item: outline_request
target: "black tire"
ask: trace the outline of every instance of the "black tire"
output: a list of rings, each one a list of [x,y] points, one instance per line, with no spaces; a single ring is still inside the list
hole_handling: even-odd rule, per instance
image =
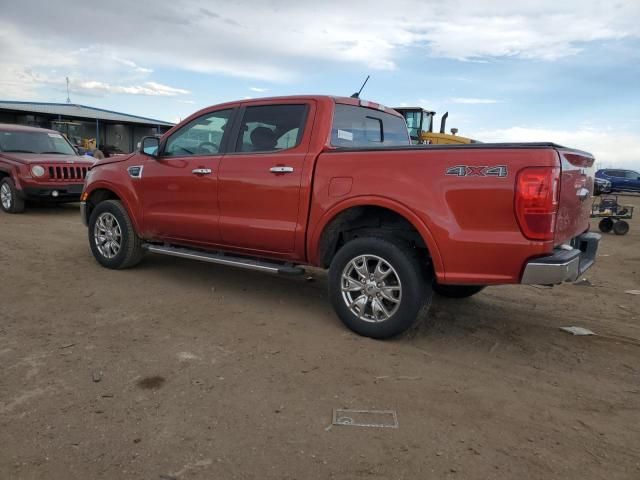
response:
[[[0,192],[9,194],[9,197],[4,197],[7,201],[0,201],[0,207],[5,213],[16,214],[24,212],[25,208],[25,202],[18,192],[11,178],[5,177],[0,182]],[[8,206],[4,204],[8,202]]]
[[[425,266],[425,260],[420,258],[415,249],[399,241],[387,238],[371,237],[361,237],[348,242],[337,253],[333,259],[329,271],[329,296],[334,309],[338,316],[348,328],[361,335],[378,339],[386,339],[397,335],[407,330],[428,307],[431,303],[432,293],[432,274]],[[383,261],[394,270],[382,284],[387,292],[400,286],[398,302],[389,302],[382,293],[373,293],[363,307],[357,307],[363,316],[372,315],[379,316],[380,308],[377,313],[373,310],[375,302],[381,302],[391,316],[381,321],[365,320],[350,310],[342,291],[343,273],[349,264],[364,255],[369,255],[372,262]],[[345,293],[347,295],[368,297],[364,290]],[[399,282],[394,281],[395,276]]]
[[[96,260],[102,265],[107,268],[114,269],[124,269],[132,267],[140,262],[144,254],[144,250],[142,247],[142,239],[136,234],[132,223],[126,210],[120,201],[114,200],[108,200],[98,204],[93,210],[90,216],[89,223],[88,234],[91,250]],[[117,252],[110,250],[107,252],[115,254],[109,258],[105,253],[101,252],[96,241],[96,224],[101,217],[110,219],[109,215],[114,217],[119,227],[120,235],[120,246]],[[101,249],[105,250],[104,243]]]
[[[623,220],[618,220],[613,226],[613,230],[616,235],[626,235],[628,232],[630,227],[629,226],[628,222],[627,222]]]
[[[449,285],[439,284],[434,282],[433,289],[437,294],[444,297],[453,298],[465,298],[470,297],[478,293],[486,287],[482,285]]]
[[[607,217],[608,218],[604,218],[599,222],[598,226],[600,231],[604,233],[610,233],[614,226],[614,223],[612,219]]]

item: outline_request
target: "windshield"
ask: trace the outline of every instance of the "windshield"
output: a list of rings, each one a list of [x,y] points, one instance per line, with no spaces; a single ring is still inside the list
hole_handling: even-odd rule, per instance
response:
[[[59,133],[44,131],[40,132],[24,131],[2,131],[0,134],[0,151],[5,152],[26,153],[47,154],[76,155],[76,152],[66,139]]]
[[[411,138],[417,139],[419,136],[421,127],[422,119],[421,120],[422,112],[420,111],[404,111],[402,113],[405,118],[409,131]]]

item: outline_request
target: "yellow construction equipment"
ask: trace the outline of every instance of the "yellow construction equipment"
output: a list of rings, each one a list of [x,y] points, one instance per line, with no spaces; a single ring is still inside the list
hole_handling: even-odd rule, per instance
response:
[[[417,107],[399,107],[393,109],[403,115],[407,124],[412,141],[417,144],[461,144],[479,143],[477,140],[457,135],[458,129],[453,127],[450,134],[445,133],[446,123],[448,112],[442,115],[440,128],[439,132],[433,132],[433,123],[436,112]]]

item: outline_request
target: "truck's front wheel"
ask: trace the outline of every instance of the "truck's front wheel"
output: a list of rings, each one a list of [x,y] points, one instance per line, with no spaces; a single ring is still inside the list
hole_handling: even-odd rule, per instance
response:
[[[139,263],[143,256],[142,240],[137,236],[127,212],[122,203],[116,200],[108,200],[98,204],[92,212],[89,221],[89,239],[91,251],[98,262],[105,267],[113,269],[123,269],[131,267]]]
[[[335,311],[345,325],[360,335],[381,339],[392,337],[408,329],[431,302],[432,291],[430,275],[414,249],[404,243],[390,239],[374,237],[363,237],[350,241],[339,250],[332,261],[329,272],[329,295]]]

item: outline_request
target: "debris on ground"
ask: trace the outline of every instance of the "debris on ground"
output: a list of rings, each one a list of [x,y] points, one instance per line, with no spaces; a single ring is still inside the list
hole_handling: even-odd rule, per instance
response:
[[[68,343],[70,344],[66,344],[59,347],[61,349],[71,348],[71,347],[75,346],[75,343]]]
[[[199,359],[199,357],[191,352],[183,351],[184,352],[179,352],[176,356],[180,362],[186,362],[191,360],[195,360]]]
[[[580,280],[574,282],[573,285],[580,286],[593,286],[592,284],[588,279],[584,278]]]
[[[332,425],[347,426],[371,427],[384,428],[399,428],[396,410],[365,410],[343,409],[333,409],[333,416]]]
[[[157,375],[155,376],[151,376],[143,378],[137,382],[137,387],[144,389],[152,389],[154,390],[159,388],[166,382],[165,378]]]
[[[101,381],[102,377],[102,372],[100,371],[95,371],[93,372],[92,373],[92,378],[93,382],[97,383]]]
[[[596,335],[594,332],[588,329],[581,327],[574,326],[570,326],[568,327],[560,327],[560,330],[570,333],[576,336],[581,336]]]
[[[626,290],[625,292],[626,294],[635,295],[640,295],[640,290]]]

